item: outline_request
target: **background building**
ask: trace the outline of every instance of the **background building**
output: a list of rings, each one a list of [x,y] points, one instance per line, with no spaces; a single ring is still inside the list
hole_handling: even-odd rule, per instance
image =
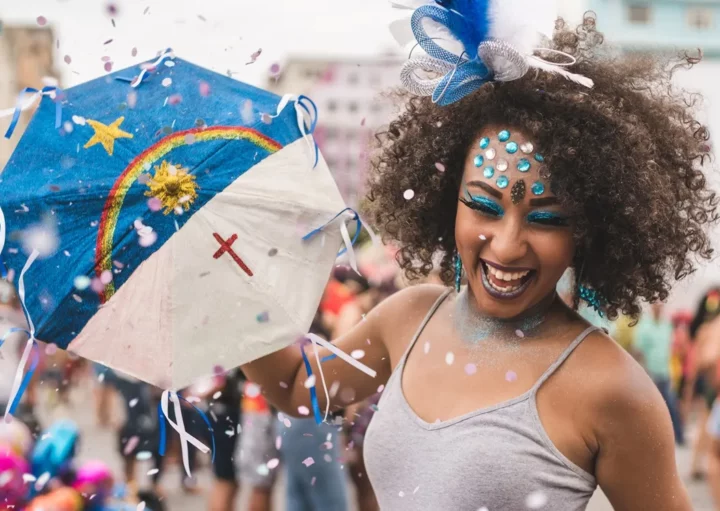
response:
[[[357,208],[362,197],[367,174],[368,150],[373,134],[391,119],[393,112],[393,103],[382,92],[399,85],[399,71],[402,61],[400,56],[388,54],[373,58],[348,58],[325,59],[317,57],[290,57],[280,67],[279,74],[269,77],[266,87],[279,94],[291,93],[308,95],[317,105],[320,113],[315,138],[348,205]]]

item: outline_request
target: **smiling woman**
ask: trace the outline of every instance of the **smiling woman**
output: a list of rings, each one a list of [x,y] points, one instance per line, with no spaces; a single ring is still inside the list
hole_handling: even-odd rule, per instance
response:
[[[399,244],[398,262],[410,279],[429,275],[439,254],[442,279],[450,289],[428,285],[410,287],[382,302],[353,330],[334,342],[342,351],[364,350],[363,362],[379,372],[376,380],[343,368],[339,361],[323,362],[324,374],[332,374],[340,395],[362,400],[384,385],[384,392],[365,438],[365,461],[381,508],[393,510],[551,509],[560,511],[583,510],[599,484],[616,510],[688,510],[692,508],[675,466],[673,432],[665,403],[644,370],[604,333],[589,325],[574,311],[581,297],[612,319],[620,312],[637,317],[641,301],[665,300],[674,281],[693,271],[692,256],[709,257],[712,252],[704,228],[717,219],[715,194],[706,186],[707,131],[694,117],[692,97],[672,87],[673,65],[647,56],[609,57],[592,50],[602,39],[591,16],[575,31],[558,22],[551,49],[577,60],[571,74],[544,61],[540,69],[503,82],[510,60],[527,72],[512,48],[493,40],[480,42],[478,53],[488,58],[455,64],[462,57],[444,54],[421,36],[418,40],[439,58],[410,61],[402,73],[405,86],[426,98],[398,92],[402,113],[378,137],[369,185],[369,210],[386,238]],[[288,349],[245,366],[246,375],[262,384],[269,398],[288,414],[309,403],[303,382],[308,378],[297,350]],[[415,10],[413,27],[418,31],[424,16],[454,28],[467,47],[478,45],[463,31],[486,3],[479,0],[439,0]],[[576,277],[575,307],[567,307],[555,294],[559,279],[570,268]],[[407,71],[420,64],[448,74],[428,84]],[[500,63],[491,60],[490,51],[501,51]],[[456,27],[452,16],[464,12]]]

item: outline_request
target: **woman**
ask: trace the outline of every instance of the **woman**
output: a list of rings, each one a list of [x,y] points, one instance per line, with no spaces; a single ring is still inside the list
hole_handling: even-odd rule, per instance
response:
[[[715,197],[708,189],[700,166],[708,152],[706,131],[694,119],[685,97],[671,88],[667,69],[648,57],[604,58],[590,52],[592,44],[600,40],[591,17],[576,32],[559,27],[553,46],[580,57],[573,70],[595,81],[590,90],[555,74],[537,71],[511,82],[490,82],[456,102],[441,107],[428,98],[408,97],[398,118],[381,134],[369,184],[370,208],[376,224],[401,247],[397,260],[409,278],[428,275],[435,252],[442,252],[441,276],[450,289],[428,285],[410,287],[388,298],[334,344],[349,354],[362,349],[362,362],[378,372],[373,379],[335,359],[322,363],[328,383],[339,387],[333,407],[365,399],[384,385],[384,394],[365,438],[365,460],[381,509],[533,509],[583,510],[598,483],[616,510],[690,510],[691,503],[676,470],[672,425],[662,398],[642,368],[607,336],[558,300],[554,287],[569,267],[576,273],[575,307],[582,296],[613,320],[619,312],[638,317],[641,301],[665,300],[674,279],[691,272],[693,254],[708,258],[711,252],[703,226],[715,217]],[[310,405],[299,348],[291,347],[243,366],[248,377],[262,385],[268,398],[288,414]],[[463,277],[468,283],[458,294],[453,289]]]

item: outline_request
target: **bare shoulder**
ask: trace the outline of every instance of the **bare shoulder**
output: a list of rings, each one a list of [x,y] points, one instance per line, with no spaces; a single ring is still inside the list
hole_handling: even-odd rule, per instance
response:
[[[394,360],[397,353],[403,354],[406,346],[421,323],[435,303],[448,291],[447,287],[429,284],[421,284],[403,289],[389,297],[380,304],[370,313],[375,321],[390,354]]]

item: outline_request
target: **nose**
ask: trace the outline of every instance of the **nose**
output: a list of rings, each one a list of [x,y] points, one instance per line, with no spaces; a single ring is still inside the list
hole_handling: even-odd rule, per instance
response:
[[[506,217],[497,222],[490,243],[491,254],[497,263],[510,267],[519,264],[526,255],[529,249],[526,231],[521,220],[513,217],[515,215],[506,215]]]

